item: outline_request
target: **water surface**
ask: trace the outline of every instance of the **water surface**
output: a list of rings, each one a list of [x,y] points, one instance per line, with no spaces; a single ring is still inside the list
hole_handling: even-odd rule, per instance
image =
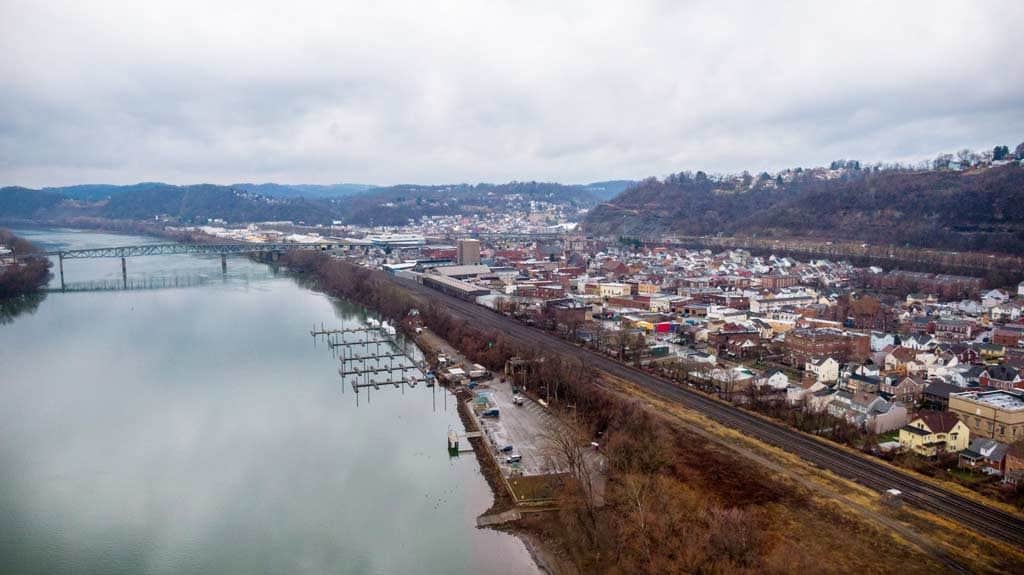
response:
[[[462,430],[450,396],[423,386],[402,391],[382,388],[357,402],[351,389],[342,389],[335,360],[323,346],[314,347],[308,332],[314,323],[357,325],[364,311],[312,291],[285,275],[274,277],[265,266],[229,257],[227,275],[221,274],[219,257],[160,256],[128,259],[129,279],[141,283],[150,278],[204,278],[200,288],[50,293],[36,309],[0,326],[0,573],[383,573],[537,573],[522,542],[506,534],[474,528],[475,517],[491,504],[491,494],[472,455],[449,460],[444,439],[449,426]],[[63,230],[18,230],[47,249],[147,243],[153,239]],[[120,281],[119,259],[65,260],[65,279],[70,287]]]

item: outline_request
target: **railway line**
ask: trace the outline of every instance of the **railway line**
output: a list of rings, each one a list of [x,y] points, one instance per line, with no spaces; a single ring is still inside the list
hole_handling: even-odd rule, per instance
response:
[[[700,412],[721,424],[727,425],[796,455],[822,468],[878,491],[893,488],[900,489],[906,502],[919,508],[959,522],[982,534],[1019,546],[1024,545],[1024,520],[1015,515],[962,496],[865,456],[855,454],[791,428],[765,419],[759,416],[619,362],[593,351],[578,347],[556,336],[531,327],[472,303],[439,293],[410,280],[395,278],[397,282],[427,298],[439,302],[479,326],[504,332],[520,340],[544,346],[553,351],[585,358],[589,365],[613,375],[630,381],[659,396]]]

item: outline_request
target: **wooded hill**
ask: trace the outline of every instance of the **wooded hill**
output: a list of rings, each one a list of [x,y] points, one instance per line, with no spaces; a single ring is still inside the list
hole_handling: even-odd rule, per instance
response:
[[[612,197],[635,182],[613,181],[582,185],[530,182],[441,186],[402,185],[378,188],[346,184],[334,186],[286,186],[275,184],[200,185],[180,186],[158,183],[145,183],[127,186],[88,185],[36,190],[18,187],[0,188],[0,218],[23,220],[51,221],[82,217],[128,220],[151,220],[158,216],[182,223],[194,224],[217,218],[233,223],[286,220],[311,224],[329,224],[335,220],[358,225],[399,225],[424,216],[482,213],[505,213],[529,211],[532,202],[543,202],[564,207],[568,215],[576,214]]]
[[[1024,168],[1016,164],[964,171],[938,170],[919,171],[846,169],[826,175],[824,170],[790,173],[787,181],[780,177],[717,179],[702,174],[677,173],[662,180],[648,179],[589,212],[582,226],[586,232],[597,235],[660,239],[666,236],[721,235],[863,241],[878,244],[913,245],[965,251],[991,251],[1024,254]]]

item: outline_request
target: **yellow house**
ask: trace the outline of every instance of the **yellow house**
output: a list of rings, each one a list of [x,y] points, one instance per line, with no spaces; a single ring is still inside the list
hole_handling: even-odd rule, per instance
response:
[[[970,432],[968,428],[955,414],[948,412],[925,412],[899,430],[899,441],[902,449],[912,451],[922,456],[933,457],[943,453],[950,453],[962,451],[968,447],[970,438]]]

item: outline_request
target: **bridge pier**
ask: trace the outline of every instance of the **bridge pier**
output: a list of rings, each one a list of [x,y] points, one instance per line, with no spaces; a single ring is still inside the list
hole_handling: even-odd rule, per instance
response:
[[[62,252],[58,254],[59,262],[59,271],[60,275],[61,289],[64,291],[65,287],[64,273],[63,264],[64,257]]]
[[[127,284],[126,261],[126,257],[121,257],[122,276],[123,282],[123,287],[127,290]]]
[[[221,260],[222,274],[226,274],[227,268],[226,258],[226,254],[221,253]]]

